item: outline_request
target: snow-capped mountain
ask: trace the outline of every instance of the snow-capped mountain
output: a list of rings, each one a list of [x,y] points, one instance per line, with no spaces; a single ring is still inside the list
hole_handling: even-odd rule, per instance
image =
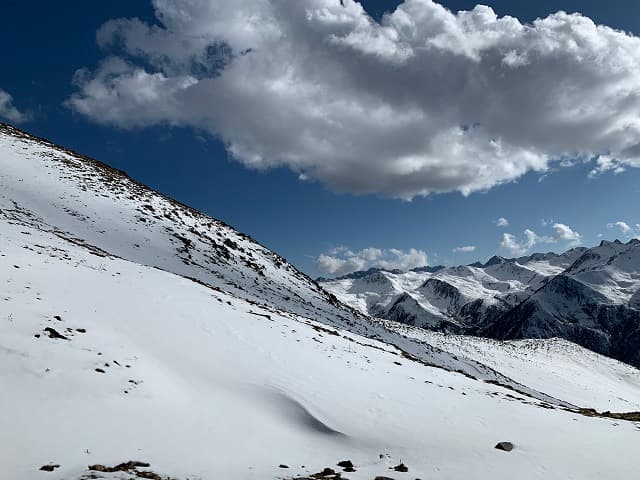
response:
[[[510,259],[494,256],[486,263],[451,267],[421,268],[407,272],[372,269],[366,272],[359,272],[332,280],[319,279],[324,288],[332,292],[342,301],[363,312],[409,324],[447,331],[462,332],[467,327],[480,324],[505,312],[525,298],[548,279],[569,267],[587,249],[575,248],[562,255],[551,253],[533,255],[516,259]]]
[[[636,369],[565,342],[533,341],[500,342],[443,335],[367,316],[338,301],[282,258],[224,224],[158,194],[106,166],[4,125],[0,127],[0,387],[0,480],[156,479],[335,479],[492,478],[555,479],[632,478],[640,467],[635,451],[640,428],[640,384]],[[422,271],[378,280],[367,291],[380,295],[423,286]],[[506,453],[493,447],[500,442],[513,442],[514,450]]]
[[[601,353],[640,367],[640,310],[637,303],[640,287],[640,241],[632,240],[627,244],[603,241],[599,246],[588,250],[563,272],[554,277],[521,303],[501,317],[481,333],[498,339],[562,337]]]
[[[599,246],[589,249],[581,247],[572,249],[562,254],[548,253],[509,259],[496,256],[484,264],[479,263],[420,272],[394,272],[376,271],[375,275],[359,274],[334,280],[325,280],[321,284],[343,301],[362,311],[388,319],[437,331],[485,336],[501,339],[548,338],[561,337],[603,354],[640,367],[640,241],[632,240],[628,243],[603,241]],[[376,285],[368,291],[366,285]]]

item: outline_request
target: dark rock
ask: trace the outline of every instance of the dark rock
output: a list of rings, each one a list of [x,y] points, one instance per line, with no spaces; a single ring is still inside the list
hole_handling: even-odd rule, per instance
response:
[[[336,480],[340,479],[345,480],[347,479],[342,479],[341,475],[331,468],[327,467],[320,472],[310,475],[308,478],[321,480],[322,479],[328,479],[330,478]]]
[[[41,469],[38,470],[42,471],[51,472],[60,467],[59,465],[55,465],[49,464],[51,465],[45,465],[39,468]]]
[[[338,466],[344,469],[344,471],[349,472],[354,472],[355,470],[353,463],[349,460],[345,460],[337,463],[337,467]]]
[[[400,464],[394,467],[393,466],[393,470],[400,472],[408,472],[408,468],[404,463],[400,463]]]
[[[67,340],[69,339],[65,336],[61,334],[56,330],[55,329],[50,327],[46,327],[44,330],[49,336],[50,338]]]
[[[511,442],[500,442],[493,448],[507,452],[509,452],[513,450],[514,446]]]
[[[145,479],[154,480],[163,480],[161,476],[158,474],[154,472],[148,471],[137,471],[137,470],[133,473],[135,473],[136,477]]]
[[[123,472],[132,470],[140,467],[145,468],[150,466],[150,464],[145,462],[135,461],[127,461],[112,467],[108,467],[104,465],[98,464],[88,466],[89,470],[109,473],[114,472]],[[150,473],[148,472],[135,472],[138,473]],[[153,477],[141,477],[144,478],[155,478]]]
[[[289,466],[284,464],[280,464],[279,467],[280,468],[284,469],[288,469],[289,467]]]

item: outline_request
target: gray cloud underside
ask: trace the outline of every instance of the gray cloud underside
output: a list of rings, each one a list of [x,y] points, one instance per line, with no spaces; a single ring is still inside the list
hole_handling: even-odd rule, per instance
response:
[[[163,124],[197,127],[223,139],[232,157],[254,169],[286,165],[304,178],[319,180],[340,191],[375,193],[403,198],[457,190],[466,194],[516,179],[529,171],[542,172],[568,158],[597,159],[594,173],[640,166],[640,39],[592,22],[580,14],[557,13],[528,25],[510,17],[498,18],[488,6],[454,14],[430,0],[407,0],[378,23],[370,18],[357,2],[334,0],[154,0],[158,25],[148,25],[134,18],[109,21],[98,32],[98,41],[106,54],[96,71],[80,70],[75,76],[77,91],[69,100],[70,107],[98,122],[129,128]]]

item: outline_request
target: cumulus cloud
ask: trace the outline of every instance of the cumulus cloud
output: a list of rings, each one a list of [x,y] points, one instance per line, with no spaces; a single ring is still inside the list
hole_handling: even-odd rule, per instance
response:
[[[16,123],[21,123],[27,120],[27,115],[21,112],[14,106],[12,96],[4,90],[0,89],[0,118],[5,119],[11,122]]]
[[[530,229],[524,230],[524,238],[520,239],[514,235],[509,233],[503,234],[500,246],[513,255],[521,256],[531,251],[533,247],[539,244],[548,244],[560,242],[560,241],[567,242],[569,246],[578,244],[582,240],[582,236],[567,225],[559,223],[555,223],[551,226],[553,231],[550,235],[546,235],[540,236]]]
[[[470,253],[475,251],[477,247],[473,246],[460,246],[462,247],[457,247],[453,249],[453,252],[456,253]]]
[[[622,221],[617,221],[617,222],[606,224],[609,229],[615,228],[619,229],[620,233],[626,234],[632,231],[632,227],[629,226],[626,222]]]
[[[509,222],[506,218],[502,217],[499,217],[495,222],[496,226],[501,227],[507,227],[509,226]]]
[[[524,25],[513,17],[498,17],[491,8],[479,5],[470,11],[453,13],[431,0],[407,0],[377,22],[355,0],[153,0],[157,21],[152,26],[137,19],[114,19],[101,27],[96,38],[106,57],[96,71],[79,70],[74,78],[76,89],[67,104],[96,122],[131,128],[161,124],[196,127],[222,139],[233,158],[252,168],[289,167],[303,178],[321,181],[340,191],[382,194],[406,199],[435,192],[459,191],[466,194],[514,180],[530,171],[545,172],[555,165],[572,165],[568,159],[597,160],[594,174],[640,166],[640,70],[640,38],[595,23],[585,16],[560,12]]]
[[[640,238],[640,224],[630,225],[627,222],[621,221],[611,223],[607,224],[607,229],[614,229],[619,231],[623,235],[628,238]]]
[[[428,265],[428,256],[424,251],[413,249],[406,250],[390,249],[368,248],[355,252],[345,247],[337,247],[319,256],[316,262],[317,268],[321,273],[335,276],[339,276],[374,267],[390,270],[396,269],[405,270]]]
[[[579,242],[582,238],[580,234],[575,231],[567,225],[559,223],[553,224],[554,234],[553,238],[556,240],[563,240],[573,242]]]
[[[539,243],[550,243],[551,239],[547,237],[540,237],[533,231],[527,228],[524,232],[524,240],[519,240],[515,235],[508,233],[503,234],[500,246],[514,255],[523,255],[527,252],[534,246]]]

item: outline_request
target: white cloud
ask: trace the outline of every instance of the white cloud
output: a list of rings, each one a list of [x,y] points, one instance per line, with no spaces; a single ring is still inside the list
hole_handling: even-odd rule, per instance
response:
[[[505,218],[503,217],[499,217],[495,222],[496,226],[501,227],[508,227],[509,225],[509,221]]]
[[[317,265],[318,271],[331,275],[341,276],[342,275],[365,269],[366,263],[364,259],[356,257],[352,258],[344,259],[333,256],[322,254],[317,258]]]
[[[525,239],[521,241],[517,239],[514,235],[507,233],[503,234],[500,246],[514,255],[523,255],[529,251],[534,246],[539,243],[549,243],[553,240],[547,237],[540,237],[533,231],[527,228],[524,232]]]
[[[640,165],[640,70],[640,38],[593,23],[588,17],[560,12],[524,25],[512,17],[498,18],[491,8],[479,5],[471,11],[453,13],[431,0],[406,0],[378,23],[355,0],[153,0],[158,23],[152,26],[136,19],[111,20],[99,29],[97,39],[107,57],[95,72],[80,69],[75,78],[77,89],[67,104],[95,121],[127,128],[164,124],[196,127],[222,139],[233,158],[254,169],[286,165],[304,178],[319,180],[339,190],[360,193],[378,193],[403,198],[455,190],[466,194],[514,180],[529,171],[547,172],[553,164],[568,165],[567,158],[598,159],[595,173]]]
[[[619,232],[628,238],[635,238],[640,239],[640,224],[630,225],[627,222],[621,221],[611,223],[607,224],[607,229],[614,229],[619,230]]]
[[[626,171],[625,162],[607,155],[600,155],[596,160],[596,165],[589,173],[589,178],[594,178],[603,173],[612,172],[615,174],[619,174]],[[640,145],[635,145],[632,149],[637,151],[634,155],[640,154]],[[637,162],[632,161],[630,166],[639,166]]]
[[[560,241],[568,242],[568,245],[576,245],[582,240],[582,236],[567,225],[559,223],[552,224],[553,233],[550,235],[540,236],[530,229],[524,230],[524,239],[520,240],[515,235],[508,233],[503,234],[500,247],[508,251],[513,255],[520,256],[530,252],[533,247],[539,244],[547,244],[556,243]]]
[[[473,246],[460,246],[462,247],[457,247],[453,249],[453,252],[456,253],[470,253],[475,251],[477,247]]]
[[[564,224],[558,223],[553,224],[554,233],[554,238],[557,240],[563,240],[573,242],[579,242],[582,238],[580,234],[575,231],[570,227]]]
[[[618,221],[616,222],[607,224],[607,228],[611,229],[615,228],[619,229],[621,233],[626,234],[627,234],[632,231],[632,227],[629,226],[626,222],[622,221]]]
[[[11,122],[16,123],[21,123],[27,120],[28,116],[24,113],[20,112],[13,104],[12,96],[5,91],[0,88],[0,118],[5,119]]]
[[[364,270],[374,267],[382,268],[388,270],[398,269],[405,270],[428,265],[428,258],[426,253],[420,250],[412,249],[407,250],[391,249],[368,248],[355,252],[352,251],[346,247],[337,247],[319,256],[316,262],[318,271],[324,274],[339,276],[357,271]]]

